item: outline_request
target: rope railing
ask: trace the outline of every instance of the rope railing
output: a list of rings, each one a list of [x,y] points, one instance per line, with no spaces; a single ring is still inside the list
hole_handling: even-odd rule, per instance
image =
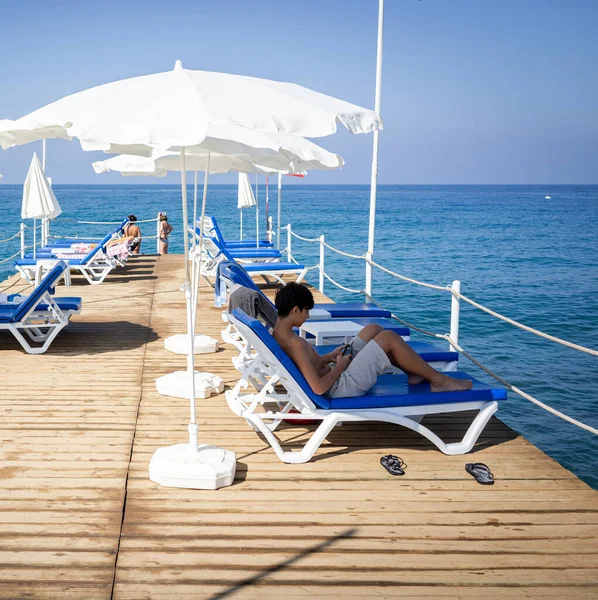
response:
[[[565,346],[594,356],[598,356],[598,351],[570,342],[543,332],[528,326],[509,318],[478,303],[460,293],[448,286],[447,288],[454,296],[487,313],[503,321],[543,338],[560,344]]]
[[[30,245],[24,247],[14,254],[4,259],[0,260],[0,265],[4,264],[18,256],[20,256],[22,251],[31,249],[35,247],[42,245],[42,241],[40,241],[35,244]]]
[[[303,237],[290,230],[290,234],[298,239],[299,239],[306,242],[311,242],[311,243],[315,242],[319,242],[319,238],[309,238]]]
[[[367,256],[363,255],[357,255],[345,252],[338,249],[330,245],[324,241],[321,241],[322,245],[340,255],[342,255],[351,258],[365,260]]]
[[[567,415],[553,408],[513,385],[502,377],[498,375],[484,365],[469,353],[463,349],[460,345],[448,335],[442,336],[455,348],[477,366],[504,386],[511,391],[535,404],[554,415],[593,434],[598,435],[598,429],[597,429]]]
[[[362,290],[357,290],[346,287],[336,281],[329,275],[323,270],[320,269],[325,278],[339,288],[350,293],[354,293],[358,294],[365,293],[365,290],[361,289]]]
[[[0,243],[5,243],[17,238],[20,236],[21,236],[21,231],[18,231],[17,233],[10,237],[5,239],[0,239]],[[25,227],[26,229],[26,226]]]
[[[440,291],[447,291],[455,297],[468,303],[476,308],[501,320],[528,332],[553,342],[557,343],[575,350],[589,354],[593,356],[598,356],[598,350],[593,349],[553,336],[509,318],[478,303],[457,291],[451,285],[445,286],[438,285],[425,282],[396,273],[363,255],[359,256],[341,251],[318,238],[303,238],[294,232],[290,231],[292,235],[306,241],[316,241],[328,248],[342,255],[352,258],[363,259],[373,266],[395,278],[423,287]],[[337,287],[341,287],[339,283],[331,280]],[[325,272],[323,276],[328,277]]]

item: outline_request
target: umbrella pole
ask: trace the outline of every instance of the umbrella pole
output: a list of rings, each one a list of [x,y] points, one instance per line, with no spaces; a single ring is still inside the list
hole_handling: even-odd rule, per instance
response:
[[[282,174],[278,172],[278,199],[277,222],[277,249],[281,250],[280,249],[280,242],[281,220],[281,212],[282,190]]]
[[[194,338],[191,293],[190,271],[189,266],[189,244],[187,228],[188,224],[187,198],[186,179],[185,152],[184,147],[180,150],[181,170],[181,180],[183,223],[184,248],[185,262],[185,282],[184,286],[186,303],[187,323],[190,345],[190,351],[187,356],[187,369],[190,380],[189,392],[190,406],[190,423],[188,427],[189,437],[189,443],[191,450],[197,452],[198,448],[198,429],[196,422],[195,389],[194,362]]]
[[[196,246],[196,224],[197,220],[198,178],[198,172],[196,169],[194,172],[194,206],[193,213],[192,234],[192,250],[193,256],[195,256]],[[193,259],[191,269],[191,280],[193,283],[195,279],[195,275],[196,267],[195,261]],[[195,312],[195,303],[192,303],[193,309]],[[203,228],[203,222],[201,226]]]
[[[259,248],[259,206],[258,183],[258,176],[256,172],[256,191],[255,195],[256,205],[256,248]]]
[[[199,286],[199,282],[201,270],[203,247],[203,240],[204,236],[203,227],[201,226],[200,231],[199,250],[196,280],[194,282],[194,312],[193,329],[195,334],[195,327],[196,321]],[[206,170],[204,174],[204,185],[203,190],[201,214],[200,218],[202,223],[204,222],[207,199],[208,179],[210,164],[211,152],[208,151]]]
[[[35,260],[36,256],[36,220],[34,217],[33,222],[33,257]]]
[[[240,213],[240,238],[238,239],[242,240],[243,238],[243,214],[242,209],[239,209]]]

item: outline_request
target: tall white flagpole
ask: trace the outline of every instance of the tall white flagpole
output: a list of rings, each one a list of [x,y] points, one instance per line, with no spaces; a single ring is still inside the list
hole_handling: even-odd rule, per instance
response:
[[[371,176],[370,203],[368,241],[367,257],[370,261],[373,258],[374,248],[375,224],[376,210],[376,199],[378,172],[378,157],[379,131],[375,129],[373,137],[373,152]],[[374,109],[379,115],[380,111],[382,68],[383,17],[384,13],[384,0],[379,0],[377,51],[376,83],[375,96],[375,105]],[[366,293],[371,299],[372,293],[372,267],[370,263],[366,261]]]

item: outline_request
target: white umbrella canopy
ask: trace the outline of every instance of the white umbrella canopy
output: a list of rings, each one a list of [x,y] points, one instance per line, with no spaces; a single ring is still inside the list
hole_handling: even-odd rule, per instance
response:
[[[172,71],[126,79],[94,87],[60,99],[14,121],[8,120],[0,122],[0,144],[4,149],[44,138],[77,138],[82,141],[119,145],[124,152],[127,146],[176,149],[200,144],[206,137],[209,125],[233,125],[264,132],[281,132],[297,136],[318,137],[330,135],[337,130],[337,121],[353,133],[367,133],[382,128],[381,117],[375,112],[295,84],[238,75],[184,69],[178,60]]]
[[[100,174],[112,171],[119,172],[124,176],[146,176],[165,177],[169,171],[181,171],[181,163],[179,153],[163,151],[154,153],[153,157],[147,157],[131,155],[119,155],[103,161],[95,161],[92,165],[96,173]],[[209,174],[219,174],[234,171],[252,173],[271,174],[276,171],[269,167],[265,167],[251,162],[245,156],[237,155],[230,155],[212,154],[209,163]],[[205,155],[186,155],[185,168],[189,171],[205,171],[208,166],[207,152]],[[291,167],[288,159],[285,163],[287,170]]]
[[[34,153],[24,185],[21,218],[26,219],[54,219],[63,212],[56,198],[39,160]]]

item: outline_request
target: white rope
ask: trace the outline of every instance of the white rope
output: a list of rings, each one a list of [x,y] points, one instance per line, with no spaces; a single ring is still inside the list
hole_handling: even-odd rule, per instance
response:
[[[294,257],[291,253],[289,256],[289,257],[291,261],[292,262],[298,265],[300,264]],[[309,268],[308,266],[306,269],[306,271],[310,271],[315,269],[319,269],[319,264],[317,264]]]
[[[20,256],[21,252],[21,250],[19,250],[19,251],[12,255],[7,258],[0,260],[0,265],[3,264],[4,264],[9,261],[18,256]]]
[[[348,253],[340,250],[332,246],[325,242],[322,242],[323,245],[329,249],[341,255],[351,258],[365,260],[365,255],[357,255]]]
[[[360,294],[365,293],[365,290],[355,290],[344,286],[336,281],[325,272],[320,269],[326,279],[327,279],[333,284],[339,288],[348,292],[353,293]]]
[[[598,351],[576,344],[567,341],[557,337],[547,334],[535,329],[522,324],[503,315],[485,307],[456,291],[450,285],[446,288],[456,297],[493,316],[508,323],[541,337],[579,351],[587,353],[594,356],[598,356]]]
[[[594,434],[598,436],[598,429],[585,424],[547,405],[513,385],[500,376],[496,374],[482,364],[451,339],[450,335],[447,334],[443,337],[455,348],[480,368],[510,390],[556,416],[568,422]]]
[[[404,276],[398,274],[380,265],[372,260],[370,260],[369,263],[392,276],[402,280],[410,282],[420,286],[438,290],[445,291],[449,288],[446,286],[441,286],[427,283],[423,282]]]
[[[44,242],[40,241],[35,244],[30,245],[25,247],[14,254],[4,259],[0,260],[0,265],[5,263],[20,255],[22,251],[34,248],[34,246],[39,246]]]
[[[20,236],[21,235],[21,231],[20,231],[8,238],[0,240],[0,243],[5,243],[10,241]]]
[[[306,238],[301,236],[297,234],[291,230],[290,232],[292,236],[296,237],[296,238],[306,242],[312,242],[310,243],[319,242],[319,238]]]

